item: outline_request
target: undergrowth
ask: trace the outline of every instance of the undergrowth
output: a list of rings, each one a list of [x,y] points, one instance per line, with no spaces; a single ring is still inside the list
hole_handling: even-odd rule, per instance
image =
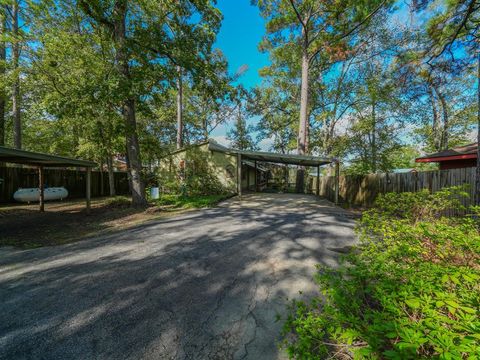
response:
[[[227,198],[229,196],[224,194],[216,195],[195,195],[187,196],[172,194],[162,194],[159,199],[153,200],[156,205],[163,206],[168,206],[175,209],[201,208],[210,207],[215,205],[219,202]]]
[[[480,359],[480,245],[479,224],[480,208],[472,207],[465,216],[447,217],[449,208],[461,209],[459,198],[468,196],[461,187],[453,187],[431,195],[425,191],[414,193],[386,194],[378,199],[374,208],[365,212],[356,227],[361,241],[356,249],[344,257],[338,270],[321,266],[315,279],[321,291],[321,296],[308,302],[293,301],[284,326],[284,345],[291,358],[308,359]]]

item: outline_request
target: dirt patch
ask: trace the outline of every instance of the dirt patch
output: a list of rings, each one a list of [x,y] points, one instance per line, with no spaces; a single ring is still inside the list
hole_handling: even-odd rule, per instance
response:
[[[76,241],[86,237],[100,234],[106,232],[126,229],[144,222],[174,214],[152,206],[146,209],[137,209],[129,207],[123,202],[113,202],[109,199],[94,199],[90,213],[86,213],[84,201],[76,201],[47,203],[44,214],[38,211],[38,204],[28,205],[12,205],[0,208],[0,246],[10,245],[25,248],[38,247],[48,245],[57,245]],[[175,214],[181,211],[177,210]]]

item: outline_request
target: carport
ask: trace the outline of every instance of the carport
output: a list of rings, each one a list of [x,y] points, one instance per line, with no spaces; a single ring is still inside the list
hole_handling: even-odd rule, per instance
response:
[[[88,212],[90,210],[91,192],[91,169],[98,165],[94,162],[70,158],[35,152],[16,149],[0,146],[0,163],[4,162],[22,164],[37,167],[38,169],[40,195],[39,210],[43,212],[44,210],[44,167],[56,168],[69,167],[82,167],[86,168],[86,208]]]
[[[237,157],[237,190],[240,197],[242,194],[242,188],[241,184],[242,174],[242,169],[241,165],[243,160],[249,160],[254,162],[257,167],[257,161],[264,162],[303,166],[316,167],[317,169],[317,173],[316,190],[318,195],[319,193],[320,166],[328,164],[335,164],[335,203],[338,204],[339,184],[339,163],[338,159],[306,155],[283,154],[268,152],[249,151],[241,150],[235,150]]]

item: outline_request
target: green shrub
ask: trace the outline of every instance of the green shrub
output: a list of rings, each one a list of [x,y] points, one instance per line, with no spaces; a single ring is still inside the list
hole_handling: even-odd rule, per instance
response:
[[[185,160],[186,165],[183,170],[174,166],[169,171],[165,169],[159,171],[159,181],[163,191],[167,193],[188,196],[227,194],[229,192],[215,174],[214,170],[209,163],[208,155],[195,148],[193,148],[186,151]]]
[[[320,266],[316,279],[323,296],[309,303],[296,301],[291,305],[290,314],[284,326],[285,344],[290,357],[302,359],[345,358],[366,359],[478,359],[480,354],[480,240],[478,216],[450,218],[443,216],[449,207],[459,205],[458,198],[464,194],[462,188],[452,188],[433,195],[424,192],[404,194],[387,194],[378,200],[377,207],[364,213],[357,229],[361,239],[360,245],[343,259],[340,268],[335,270]]]

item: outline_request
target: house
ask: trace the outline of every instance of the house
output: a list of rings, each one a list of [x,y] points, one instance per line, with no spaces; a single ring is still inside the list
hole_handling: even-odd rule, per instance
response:
[[[478,143],[467,144],[469,145],[460,146],[456,147],[421,157],[415,159],[415,161],[419,163],[423,163],[438,162],[440,170],[445,170],[457,168],[475,167],[477,163],[477,151]]]
[[[164,184],[159,184],[160,188],[171,181],[175,183],[180,178],[187,179],[188,174],[205,174],[206,177],[215,179],[226,191],[237,194],[241,196],[243,190],[263,191],[268,185],[268,181],[271,177],[272,170],[268,164],[282,164],[306,167],[313,167],[317,169],[317,179],[320,175],[320,167],[329,164],[335,164],[335,199],[338,200],[339,161],[335,159],[308,155],[286,154],[258,151],[238,150],[225,147],[211,139],[202,143],[188,146],[172,152],[159,161],[159,171]]]
[[[172,152],[161,160],[159,166],[160,170],[172,173],[176,172],[180,173],[190,167],[194,166],[196,160],[200,159],[209,170],[227,190],[233,193],[237,191],[237,180],[238,174],[237,167],[238,151],[225,147],[211,139],[198,144],[188,146]],[[269,173],[268,168],[254,161],[246,159],[242,160],[241,179],[241,184],[242,190],[263,190],[267,185]]]

